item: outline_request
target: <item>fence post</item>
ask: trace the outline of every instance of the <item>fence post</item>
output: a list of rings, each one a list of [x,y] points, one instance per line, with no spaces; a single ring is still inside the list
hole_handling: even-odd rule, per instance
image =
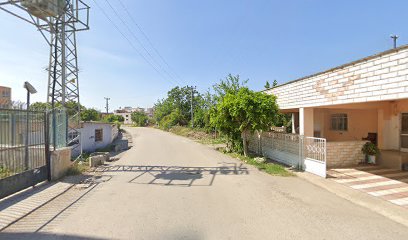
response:
[[[302,150],[303,146],[303,136],[301,135],[299,135],[299,160],[298,169],[301,170],[303,169],[303,148]]]
[[[48,181],[51,181],[51,164],[50,145],[50,135],[49,130],[50,132],[49,119],[49,112],[45,111],[47,112],[44,112],[44,132],[45,136],[44,140],[45,144],[45,152],[47,171],[47,175]]]

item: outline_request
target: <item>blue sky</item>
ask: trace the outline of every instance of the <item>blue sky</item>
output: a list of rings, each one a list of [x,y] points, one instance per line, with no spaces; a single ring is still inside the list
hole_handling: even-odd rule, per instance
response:
[[[104,0],[96,0],[123,32],[134,44],[138,51],[131,47],[106,18],[92,0],[87,0],[91,8],[91,30],[78,33],[78,45],[80,76],[80,91],[82,105],[104,110],[104,97],[111,97],[111,107],[128,106],[150,107],[158,99],[164,97],[169,89],[176,85],[196,85],[200,91],[204,91],[229,73],[238,74],[244,79],[249,79],[249,87],[255,90],[261,90],[266,80],[282,83],[389,49],[393,45],[389,35],[395,33],[400,36],[399,44],[408,44],[408,1],[363,0],[359,1],[344,0],[340,1],[314,0],[273,1],[249,0],[210,0],[202,1],[180,0],[121,0],[127,7],[133,18],[148,36],[150,40],[171,68],[164,63],[121,7],[118,0],[110,0],[111,5],[117,10],[134,34],[143,44],[155,60],[150,60],[162,74],[157,73],[137,52],[143,52],[146,58],[151,59],[134,37],[115,15]],[[48,63],[49,49],[40,35],[33,27],[0,10],[0,85],[13,87],[13,100],[24,100],[25,94],[22,85],[24,81],[31,81],[39,91],[34,97],[34,101],[46,101],[47,74],[44,70]],[[173,77],[168,77],[166,72],[170,73]]]

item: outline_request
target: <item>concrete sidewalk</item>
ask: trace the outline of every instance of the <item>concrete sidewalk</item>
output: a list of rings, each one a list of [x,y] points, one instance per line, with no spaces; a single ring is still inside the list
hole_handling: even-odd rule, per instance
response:
[[[297,172],[296,174],[303,179],[304,179],[345,199],[351,202],[375,212],[384,216],[407,227],[408,227],[408,212],[407,208],[396,205],[392,203],[376,197],[369,195],[364,192],[356,190],[344,185],[338,183],[329,179],[325,179],[307,172]]]

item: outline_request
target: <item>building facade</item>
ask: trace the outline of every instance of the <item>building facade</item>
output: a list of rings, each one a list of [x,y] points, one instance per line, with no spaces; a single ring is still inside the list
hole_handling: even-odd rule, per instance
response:
[[[349,63],[338,67],[265,90],[266,93],[276,95],[278,105],[283,113],[292,113],[292,131],[296,134],[312,137],[325,138],[327,142],[327,167],[346,166],[356,164],[362,160],[361,146],[368,141],[375,143],[381,149],[380,164],[394,168],[401,168],[402,164],[408,163],[408,111],[408,44],[395,49],[390,50]]]
[[[10,108],[11,106],[11,88],[0,86],[0,108]]]

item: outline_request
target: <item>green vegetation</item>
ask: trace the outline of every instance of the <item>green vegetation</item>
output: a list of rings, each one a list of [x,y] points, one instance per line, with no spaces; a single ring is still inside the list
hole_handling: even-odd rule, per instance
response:
[[[74,175],[78,175],[89,170],[89,161],[90,153],[85,152],[80,155],[77,160],[73,162],[69,169],[67,170],[66,175],[70,176]]]
[[[136,111],[138,112],[134,112],[131,114],[131,118],[135,126],[142,127],[147,126],[149,123],[149,118],[144,112],[140,112]]]
[[[76,161],[78,162],[74,162],[67,171],[66,174],[68,176],[78,175],[89,170],[89,165],[88,161]]]
[[[241,87],[236,94],[228,93],[224,96],[211,113],[211,123],[218,128],[221,133],[225,134],[232,145],[230,147],[237,152],[241,152],[241,145],[240,141],[242,141],[243,152],[245,156],[248,156],[247,136],[248,132],[252,133],[257,130],[267,130],[275,124],[278,114],[278,107],[276,103],[276,97],[272,95],[268,95],[264,93],[252,91],[245,87]]]
[[[362,148],[362,152],[367,155],[372,156],[377,155],[380,151],[378,147],[374,144],[370,142],[368,142],[364,144]]]
[[[12,175],[12,173],[9,169],[2,166],[0,166],[0,179],[3,178],[5,178]]]
[[[275,96],[253,91],[246,87],[248,80],[242,81],[238,75],[235,76],[230,74],[225,79],[221,79],[220,82],[214,85],[211,90],[201,93],[189,86],[181,87],[177,86],[169,91],[166,98],[158,101],[155,105],[155,113],[154,118],[160,128],[168,131],[176,126],[193,127],[210,135],[220,134],[226,141],[228,146],[227,148],[230,152],[234,152],[248,154],[246,134],[259,130],[267,130],[274,126],[286,126],[290,131],[291,119],[289,115],[279,114]],[[191,111],[191,105],[193,105],[193,117]],[[275,79],[273,86],[278,83]]]
[[[88,108],[90,109],[86,109],[82,111],[81,112],[81,120],[84,121],[99,121],[100,119],[100,112],[92,108]]]
[[[104,122],[117,123],[123,123],[125,120],[123,116],[111,114],[106,116],[105,116],[103,120]]]
[[[271,175],[278,176],[282,176],[286,177],[290,176],[294,176],[294,174],[285,169],[285,167],[279,164],[266,161],[264,162],[257,161],[257,158],[252,157],[248,156],[243,156],[239,154],[235,153],[226,153],[230,156],[238,159],[246,163],[254,166],[260,170],[265,172]]]

